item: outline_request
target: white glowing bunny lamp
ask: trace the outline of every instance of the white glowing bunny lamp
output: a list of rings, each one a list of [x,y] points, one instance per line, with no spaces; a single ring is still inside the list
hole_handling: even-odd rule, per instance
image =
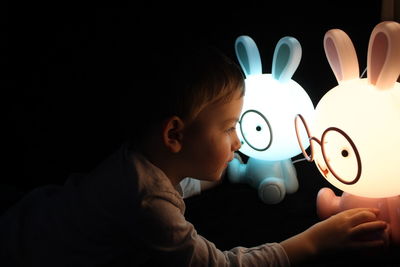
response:
[[[326,218],[340,211],[357,207],[374,207],[380,209],[379,217],[390,224],[387,230],[388,238],[395,244],[400,244],[400,91],[400,84],[396,81],[400,73],[400,24],[392,21],[386,21],[378,24],[372,31],[369,42],[367,64],[367,78],[360,78],[357,58],[354,46],[346,33],[339,29],[328,30],[324,38],[324,48],[329,63],[339,84],[327,92],[317,104],[314,124],[308,126],[311,143],[311,154],[306,156],[311,162],[314,158],[317,167],[326,180],[343,192],[341,197],[336,196],[332,190],[326,187],[320,190],[317,197],[317,211],[320,218]],[[308,121],[304,120],[299,116],[296,120],[296,127],[307,127]]]
[[[300,63],[302,53],[300,43],[293,37],[286,36],[280,39],[274,50],[271,74],[263,74],[260,55],[254,40],[248,36],[243,35],[236,38],[235,49],[237,58],[246,77],[245,82],[246,91],[242,113],[237,126],[238,132],[242,145],[239,151],[249,157],[245,164],[236,158],[228,164],[228,176],[231,182],[247,183],[257,189],[260,199],[267,204],[275,204],[281,202],[287,194],[296,192],[299,186],[295,169],[291,158],[301,153],[296,137],[294,122],[296,114],[300,113],[311,120],[315,109],[312,102],[305,90],[291,78]]]

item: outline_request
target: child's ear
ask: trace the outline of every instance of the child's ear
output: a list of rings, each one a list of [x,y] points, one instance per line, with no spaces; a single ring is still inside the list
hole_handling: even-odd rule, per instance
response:
[[[183,132],[184,126],[184,122],[179,117],[175,116],[168,118],[164,123],[163,131],[162,136],[163,134],[163,141],[168,150],[174,153],[176,153],[180,151],[182,147]]]

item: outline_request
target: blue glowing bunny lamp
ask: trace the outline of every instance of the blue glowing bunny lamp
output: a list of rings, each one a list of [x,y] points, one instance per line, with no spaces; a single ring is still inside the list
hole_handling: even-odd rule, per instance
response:
[[[304,114],[308,119],[312,119],[314,108],[311,100],[305,90],[291,78],[299,64],[301,57],[301,47],[297,39],[288,36],[281,38],[277,44],[273,55],[272,74],[263,74],[260,55],[254,40],[248,36],[243,35],[236,38],[235,49],[237,58],[246,77],[245,81],[246,91],[242,113],[238,125],[238,135],[242,145],[239,151],[249,157],[245,164],[236,158],[229,163],[227,172],[230,182],[247,183],[257,189],[260,199],[267,204],[275,204],[281,202],[287,194],[296,192],[299,188],[296,172],[291,158],[301,153],[295,133],[294,120],[298,113]]]
[[[316,106],[315,120],[312,127],[307,126],[308,121],[300,116],[296,118],[296,128],[301,129],[308,128],[308,133],[311,143],[309,154],[304,154],[309,161],[314,160],[318,169],[326,180],[343,192],[340,198],[329,188],[322,188],[319,192],[317,198],[317,211],[320,218],[324,219],[343,210],[359,207],[374,207],[380,209],[379,217],[389,223],[386,233],[387,240],[396,245],[400,245],[400,158],[398,154],[400,150],[400,83],[396,82],[400,72],[400,24],[391,20],[377,24],[371,34],[368,47],[367,70],[368,78],[359,78],[359,68],[355,49],[348,35],[340,29],[332,29],[325,34],[324,41],[325,54],[338,82],[337,86],[328,91],[321,99]]]

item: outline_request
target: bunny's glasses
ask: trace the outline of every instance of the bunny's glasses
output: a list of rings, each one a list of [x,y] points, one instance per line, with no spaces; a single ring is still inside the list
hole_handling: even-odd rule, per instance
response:
[[[355,144],[349,136],[341,129],[334,127],[330,127],[323,131],[322,135],[320,140],[313,136],[311,136],[309,128],[304,118],[300,113],[295,118],[295,129],[298,142],[305,158],[311,163],[314,159],[314,141],[320,145],[323,158],[328,169],[336,179],[345,184],[350,185],[357,183],[360,178],[362,169],[360,154]],[[307,153],[300,134],[305,130],[307,135],[307,140],[309,140],[310,154]],[[344,173],[340,173],[336,170],[350,169],[354,169],[354,161],[356,162],[357,170],[352,174]],[[323,170],[320,165],[318,165],[325,175],[327,174],[327,170]],[[304,128],[299,128],[301,123]],[[331,158],[335,158],[335,160],[331,160]]]
[[[265,151],[271,146],[273,137],[271,125],[265,116],[260,112],[256,110],[251,109],[243,113],[239,121],[240,129],[242,135],[246,143],[253,149],[257,151]]]

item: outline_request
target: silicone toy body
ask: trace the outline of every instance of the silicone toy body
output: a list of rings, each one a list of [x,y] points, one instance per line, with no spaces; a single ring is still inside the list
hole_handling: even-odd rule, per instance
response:
[[[238,131],[238,136],[242,143],[242,147],[239,151],[249,157],[246,163],[236,158],[228,164],[228,176],[231,182],[247,183],[257,189],[260,199],[267,204],[275,204],[281,202],[287,194],[296,192],[299,186],[295,169],[291,158],[301,153],[296,138],[293,122],[297,113],[302,112],[310,119],[314,111],[314,107],[308,95],[302,87],[291,78],[298,66],[301,58],[301,47],[298,41],[292,37],[284,37],[280,39],[275,48],[271,74],[262,74],[261,61],[258,49],[254,41],[249,36],[239,36],[235,42],[236,55],[246,76],[245,82],[246,86],[246,91],[242,113],[237,127]]]
[[[232,182],[243,183],[247,183],[258,189],[258,195],[263,202],[269,204],[274,204],[279,202],[284,198],[287,193],[290,194],[296,192],[299,187],[295,168],[291,160],[289,159],[277,161],[268,161],[250,157],[246,164],[241,163],[236,157],[230,164],[229,169],[229,177]]]
[[[387,230],[388,240],[393,244],[400,245],[400,158],[397,154],[400,148],[400,83],[396,82],[400,72],[400,23],[386,21],[377,25],[371,33],[368,50],[368,64],[367,68],[368,78],[360,78],[357,58],[353,44],[347,34],[338,29],[332,29],[325,34],[324,45],[326,56],[339,84],[324,95],[316,106],[314,126],[308,134],[311,141],[311,154],[310,161],[314,160],[318,169],[327,181],[342,191],[342,196],[336,196],[331,189],[323,188],[319,191],[317,198],[317,207],[318,215],[323,219],[343,210],[359,207],[374,207],[380,209],[379,217],[388,222],[389,226]]]

